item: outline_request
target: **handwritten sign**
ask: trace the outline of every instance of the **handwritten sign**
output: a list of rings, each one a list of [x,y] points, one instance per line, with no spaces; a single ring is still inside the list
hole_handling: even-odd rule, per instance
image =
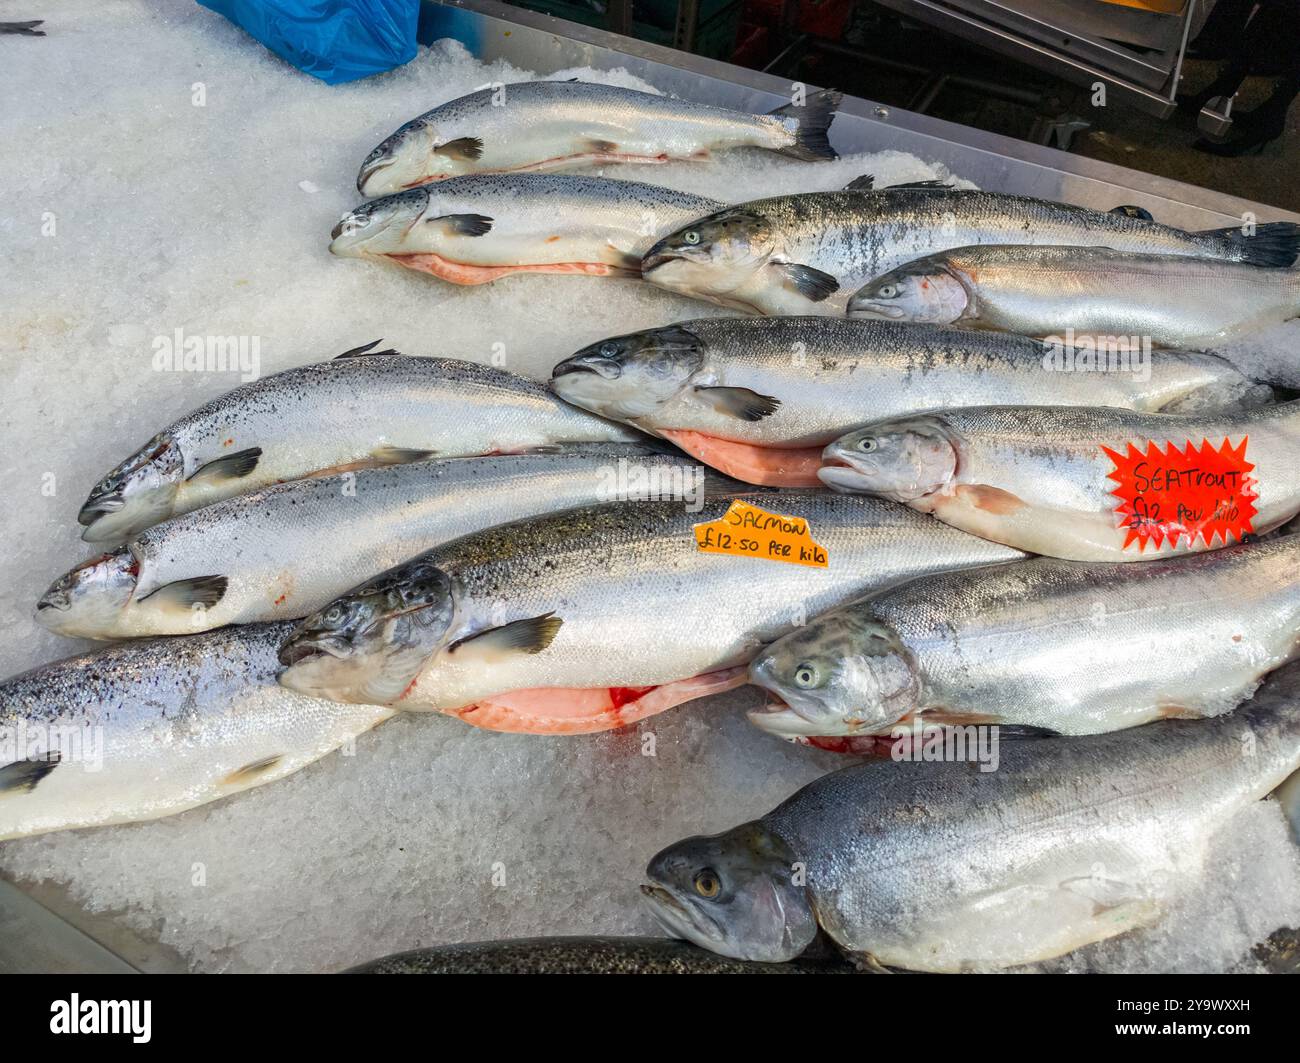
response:
[[[772,513],[737,499],[733,501],[725,514],[717,520],[695,525],[694,530],[698,549],[704,552],[755,558],[822,568],[828,567],[827,551],[813,540],[808,524],[802,518]]]
[[[1115,512],[1122,518],[1119,528],[1128,530],[1124,549],[1136,541],[1140,553],[1150,541],[1158,549],[1167,539],[1174,547],[1183,539],[1190,548],[1200,538],[1208,548],[1217,536],[1221,546],[1252,532],[1258,483],[1250,474],[1256,466],[1246,461],[1247,436],[1234,447],[1227,438],[1217,449],[1206,439],[1198,447],[1189,440],[1183,450],[1171,441],[1163,451],[1156,442],[1148,442],[1144,451],[1130,442],[1123,454],[1104,446],[1102,450],[1116,465],[1109,477],[1118,484],[1111,493],[1119,499]]]

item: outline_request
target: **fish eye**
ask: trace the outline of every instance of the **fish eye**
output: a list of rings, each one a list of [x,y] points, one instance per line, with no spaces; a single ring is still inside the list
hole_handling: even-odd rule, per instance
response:
[[[721,889],[721,882],[716,872],[710,868],[704,868],[695,875],[693,882],[696,892],[703,897],[710,899],[717,897]]]
[[[115,482],[113,478],[106,478],[100,483],[99,487],[101,491],[106,492],[113,490],[115,486]]]
[[[817,681],[817,672],[815,666],[809,662],[804,662],[796,667],[793,677],[796,686],[805,689],[813,688]]]
[[[600,344],[599,353],[602,357],[611,358],[615,357],[619,352],[619,348],[617,344],[613,342],[607,342]]]
[[[682,238],[684,243],[694,246],[699,244],[701,238],[699,232],[694,230],[689,230],[684,232]]]
[[[344,611],[341,606],[336,604],[332,606],[324,613],[322,618],[325,623],[333,625],[338,623],[344,618]]]
[[[877,295],[882,298],[889,299],[895,298],[899,293],[898,287],[893,284],[884,284],[877,291]]]
[[[869,453],[875,450],[877,446],[877,441],[871,437],[865,437],[858,442],[858,450],[865,453]]]

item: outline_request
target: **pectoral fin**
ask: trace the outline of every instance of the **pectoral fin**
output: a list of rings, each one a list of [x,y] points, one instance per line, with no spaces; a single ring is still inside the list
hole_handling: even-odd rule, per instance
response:
[[[205,464],[189,477],[189,481],[220,481],[241,478],[251,473],[256,467],[263,452],[260,447],[254,447],[219,458]]]
[[[493,225],[493,218],[477,214],[453,214],[426,219],[425,225],[441,225],[452,233],[463,236],[472,237],[482,236],[490,231]]]
[[[38,784],[58,766],[60,758],[58,753],[51,753],[47,758],[43,759],[13,761],[0,768],[0,797],[12,794],[31,792]]]
[[[777,267],[784,273],[787,283],[810,301],[821,302],[840,289],[840,284],[836,278],[813,267],[796,263],[785,263]]]
[[[372,452],[372,457],[376,466],[383,466],[405,464],[427,460],[436,454],[436,450],[383,446]]]
[[[540,616],[515,621],[485,630],[458,640],[448,647],[447,653],[457,655],[458,660],[468,657],[480,658],[486,661],[497,660],[515,654],[536,654],[547,648],[555,637],[562,625],[562,619],[549,612]]]
[[[779,399],[758,393],[748,388],[716,386],[696,386],[695,392],[701,400],[709,404],[718,412],[750,422],[756,422],[773,413],[781,404]]]
[[[140,603],[149,602],[152,607],[189,613],[196,607],[209,608],[216,605],[225,595],[228,585],[228,577],[221,575],[209,575],[169,583],[140,599]]]
[[[448,157],[469,161],[481,159],[484,149],[484,145],[482,139],[471,137],[463,137],[442,144],[436,149],[438,153]]]

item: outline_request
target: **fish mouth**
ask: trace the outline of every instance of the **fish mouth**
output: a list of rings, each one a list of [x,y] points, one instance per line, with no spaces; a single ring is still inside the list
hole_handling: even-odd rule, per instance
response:
[[[49,591],[40,598],[35,606],[38,612],[51,609],[61,612],[67,612],[71,606],[70,598],[65,593]]]
[[[119,497],[107,496],[103,498],[87,501],[80,509],[77,516],[78,523],[83,526],[89,527],[102,517],[115,513],[124,508],[125,502]]]
[[[893,306],[885,306],[880,304],[858,303],[851,301],[846,310],[847,316],[872,319],[901,320],[908,316],[901,308]]]
[[[594,375],[607,380],[618,379],[622,374],[621,365],[610,359],[593,356],[581,356],[568,359],[556,365],[552,371],[552,380],[568,375],[580,373]]]
[[[640,266],[643,277],[656,270],[673,263],[690,263],[692,260],[676,252],[668,250],[658,250],[652,249],[642,259]]]
[[[723,939],[717,929],[702,923],[693,912],[680,902],[672,891],[655,883],[645,883],[640,886],[640,891],[647,903],[652,915],[661,928],[674,937],[690,941],[715,951]]]
[[[328,657],[342,660],[347,654],[348,646],[342,639],[327,637],[312,637],[292,638],[280,647],[276,657],[283,666],[288,667],[316,658]]]
[[[842,492],[858,492],[869,491],[871,487],[869,472],[862,470],[845,460],[834,456],[826,456],[817,472],[818,479],[830,489]]]
[[[366,186],[374,176],[392,167],[396,161],[391,157],[385,156],[365,162],[359,171],[356,183],[357,191],[364,196],[368,195]]]
[[[829,727],[825,724],[815,723],[807,719],[784,702],[776,699],[757,709],[751,710],[746,714],[749,722],[764,732],[790,740],[818,737],[835,737],[858,733],[856,729],[844,727]]]

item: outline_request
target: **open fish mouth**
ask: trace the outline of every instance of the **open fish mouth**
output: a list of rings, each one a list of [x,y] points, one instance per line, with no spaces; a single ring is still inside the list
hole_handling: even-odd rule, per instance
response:
[[[88,527],[104,516],[118,512],[124,508],[125,503],[123,499],[115,497],[106,497],[85,504],[80,508],[77,518],[79,524]]]
[[[327,657],[342,659],[346,656],[348,647],[339,639],[314,639],[292,640],[284,644],[279,650],[277,656],[282,665],[289,667],[311,659]]]
[[[825,737],[828,733],[826,726],[812,723],[778,698],[774,697],[760,708],[751,710],[746,714],[749,721],[761,730],[779,737],[791,739],[806,737]]]
[[[834,490],[849,491],[862,491],[870,488],[869,473],[842,459],[834,457],[825,457],[817,473],[818,479],[826,486]]]

